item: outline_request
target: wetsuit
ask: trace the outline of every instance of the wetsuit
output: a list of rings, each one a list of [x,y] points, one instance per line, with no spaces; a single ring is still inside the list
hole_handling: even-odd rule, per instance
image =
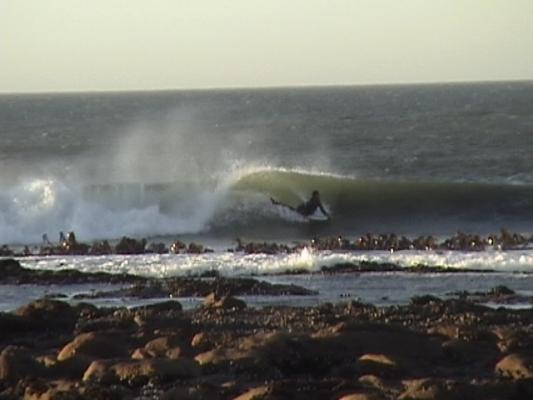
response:
[[[328,215],[321,203],[319,199],[317,198],[312,197],[309,201],[298,206],[296,209],[297,212],[304,216],[308,216],[314,214],[317,208],[319,208],[323,214],[327,216]]]

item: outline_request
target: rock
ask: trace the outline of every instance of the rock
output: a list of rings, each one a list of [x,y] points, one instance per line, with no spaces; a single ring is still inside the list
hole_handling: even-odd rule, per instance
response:
[[[491,289],[488,293],[496,297],[503,296],[514,295],[515,293],[513,290],[503,285],[499,285]]]
[[[364,354],[358,358],[357,365],[360,371],[364,374],[371,374],[380,376],[384,375],[388,375],[397,371],[398,369],[398,361],[391,357],[384,354]]]
[[[139,360],[150,358],[153,358],[153,355],[144,348],[138,348],[136,349],[135,349],[131,356],[132,359]]]
[[[398,398],[398,400],[452,400],[452,397],[449,396],[444,383],[434,379],[423,378],[425,379],[419,379],[407,381],[405,383],[406,389]]]
[[[225,398],[221,392],[219,387],[208,387],[196,386],[194,387],[176,387],[166,391],[161,395],[160,400],[216,400],[220,400]]]
[[[24,400],[69,400],[80,399],[81,397],[77,388],[73,382],[63,381],[58,381],[45,383],[41,381],[32,381],[26,387],[24,393]]]
[[[442,336],[449,339],[456,339],[460,336],[460,332],[459,328],[456,324],[448,323],[441,323],[443,324],[438,324],[431,327],[426,331],[430,335],[435,335]]]
[[[196,334],[195,334],[191,342],[191,347],[201,351],[205,351],[210,349],[213,348],[213,342],[209,334],[205,332],[201,332]]]
[[[94,382],[102,384],[110,384],[115,383],[117,379],[115,373],[111,368],[116,362],[116,360],[94,360],[89,366],[83,375],[82,380],[86,382]]]
[[[61,301],[46,299],[39,299],[21,307],[15,311],[15,315],[25,318],[35,329],[43,329],[49,331],[54,331],[64,329],[72,329],[78,316],[77,310],[66,303]]]
[[[169,311],[177,312],[182,311],[182,305],[178,301],[174,300],[167,300],[169,301],[160,302],[153,304],[146,305],[141,307],[134,308],[133,311],[143,310],[147,311],[160,312],[171,312]]]
[[[31,328],[31,326],[26,319],[10,313],[0,313],[0,340],[12,337]]]
[[[462,339],[452,339],[442,343],[443,352],[448,359],[456,364],[466,364],[472,367],[478,364],[482,369],[486,365],[492,365],[501,357],[497,347],[494,342],[482,341],[469,341]]]
[[[167,336],[165,337],[161,337],[154,339],[147,343],[144,348],[148,354],[150,354],[154,358],[161,357],[165,357],[170,351],[177,358],[181,352],[180,348],[179,346],[183,344],[179,338],[175,336],[171,337]]]
[[[115,247],[115,254],[143,254],[145,251],[145,247],[147,243],[146,239],[138,240],[126,237],[122,237],[118,244]]]
[[[15,346],[7,346],[0,354],[0,380],[11,381],[16,381],[21,378],[26,377],[36,377],[42,375],[44,371],[44,367],[36,361],[26,349]]]
[[[429,295],[424,295],[422,296],[415,296],[411,298],[410,303],[410,304],[415,305],[426,305],[434,303],[438,304],[443,302],[441,299],[435,296]]]
[[[533,357],[521,354],[515,353],[506,356],[497,363],[495,367],[495,371],[497,375],[514,379],[520,379],[533,378]]]
[[[19,262],[14,259],[2,259],[0,262],[0,274],[2,277],[2,279],[6,279],[8,277],[16,277],[25,272],[25,268],[22,267]]]
[[[358,381],[363,387],[375,389],[381,391],[390,391],[390,389],[388,385],[382,378],[375,375],[367,374],[369,375],[363,375],[358,378]]]
[[[169,250],[164,243],[150,243],[147,249],[147,252],[150,253],[161,254],[165,254],[169,252]]]
[[[233,399],[234,400],[257,400],[266,399],[267,397],[271,392],[271,388],[268,386],[261,386],[254,388],[250,389],[244,393]]]
[[[90,365],[94,358],[81,354],[77,354],[67,359],[60,361],[56,361],[47,365],[48,369],[48,375],[54,377],[58,377],[78,380],[82,378],[84,373]]]
[[[157,378],[161,381],[170,381],[178,379],[198,377],[200,374],[200,370],[198,364],[192,360],[183,358],[178,360],[155,359],[151,359],[136,361],[121,362],[117,364],[113,365],[112,369],[119,382],[127,382],[134,386],[139,384],[143,384],[152,378]]]
[[[63,361],[73,357],[76,355],[83,355],[95,358],[110,358],[124,356],[128,355],[128,350],[124,343],[124,338],[117,336],[108,335],[95,332],[79,334],[74,340],[65,345],[59,353],[57,358],[59,361]]]
[[[203,303],[203,307],[210,309],[242,310],[242,309],[246,308],[246,303],[241,300],[231,296],[218,296],[214,291],[205,298]]]
[[[347,394],[338,399],[341,400],[382,400],[385,399],[381,396],[377,394],[367,393],[353,393],[351,394]]]

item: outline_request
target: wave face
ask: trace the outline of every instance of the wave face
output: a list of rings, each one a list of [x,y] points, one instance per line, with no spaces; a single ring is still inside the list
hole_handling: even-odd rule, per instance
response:
[[[42,233],[75,230],[80,238],[89,239],[116,238],[123,235],[142,236],[158,236],[191,234],[227,236],[241,235],[260,238],[307,238],[313,235],[339,234],[354,235],[369,231],[394,231],[404,233],[428,232],[434,234],[452,232],[457,229],[473,230],[485,232],[496,230],[502,226],[526,229],[533,221],[533,186],[460,183],[425,183],[360,180],[352,177],[321,173],[270,168],[247,170],[232,174],[220,181],[202,185],[192,182],[90,184],[75,188],[54,180],[32,180],[19,185],[0,197],[3,212],[0,216],[3,228],[0,232],[0,242],[17,243],[34,243],[39,241]],[[322,201],[333,217],[329,223],[309,222],[294,212],[271,204],[270,197],[295,207],[306,200],[315,188],[321,192]]]

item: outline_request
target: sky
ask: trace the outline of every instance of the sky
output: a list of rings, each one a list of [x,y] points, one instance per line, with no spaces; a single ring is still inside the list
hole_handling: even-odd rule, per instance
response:
[[[187,89],[316,85],[333,85],[533,79],[533,0],[0,0],[0,92],[41,92],[54,91]]]

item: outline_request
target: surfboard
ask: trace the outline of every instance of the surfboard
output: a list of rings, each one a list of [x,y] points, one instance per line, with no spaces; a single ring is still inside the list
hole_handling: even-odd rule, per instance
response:
[[[329,218],[320,212],[307,216],[304,217],[304,218],[311,222],[327,222],[331,219]]]

